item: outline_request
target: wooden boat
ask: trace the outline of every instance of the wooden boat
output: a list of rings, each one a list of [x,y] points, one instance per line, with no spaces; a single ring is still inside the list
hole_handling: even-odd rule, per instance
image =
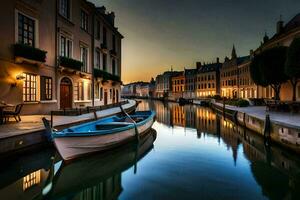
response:
[[[90,153],[108,150],[119,146],[127,142],[136,138],[137,139],[151,128],[154,122],[155,118],[155,112],[151,111],[139,111],[131,115],[126,114],[124,117],[119,117],[115,116],[106,118],[72,127],[59,131],[54,132],[50,130],[44,119],[43,120],[47,130],[48,137],[51,137],[58,151],[64,160],[66,161],[77,158]]]
[[[150,131],[141,137],[138,143],[133,141],[111,151],[89,156],[82,159],[78,159],[71,163],[62,163],[55,176],[49,179],[52,184],[52,189],[46,194],[46,199],[64,199],[71,196],[79,196],[87,191],[97,191],[95,199],[101,199],[105,192],[107,197],[108,196],[112,196],[116,197],[108,199],[117,199],[122,190],[121,183],[121,174],[132,166],[137,166],[137,162],[149,153],[153,148],[153,144],[157,135],[155,130],[151,129]],[[111,189],[106,190],[108,186]],[[109,191],[108,195],[105,191]]]

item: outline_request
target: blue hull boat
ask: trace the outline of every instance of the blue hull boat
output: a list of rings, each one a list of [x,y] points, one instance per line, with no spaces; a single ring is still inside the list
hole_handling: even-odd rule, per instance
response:
[[[106,118],[91,122],[86,123],[76,126],[71,127],[58,132],[48,131],[49,135],[47,136],[51,137],[58,151],[64,160],[66,161],[80,157],[91,153],[108,150],[119,146],[133,139],[138,138],[149,130],[152,126],[155,120],[155,111],[137,111],[132,115],[128,115],[123,117],[119,117],[115,116]]]

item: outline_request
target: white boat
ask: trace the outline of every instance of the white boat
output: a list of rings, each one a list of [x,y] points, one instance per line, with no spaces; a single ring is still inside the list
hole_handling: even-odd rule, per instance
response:
[[[62,158],[66,161],[74,159],[82,156],[88,154],[96,152],[103,151],[115,148],[131,140],[137,139],[151,128],[155,120],[155,111],[139,111],[132,115],[128,115],[124,117],[119,117],[115,116],[106,118],[91,122],[86,123],[68,128],[61,131],[52,131],[47,124],[47,120],[43,119],[47,131],[48,137],[52,139],[56,147]]]

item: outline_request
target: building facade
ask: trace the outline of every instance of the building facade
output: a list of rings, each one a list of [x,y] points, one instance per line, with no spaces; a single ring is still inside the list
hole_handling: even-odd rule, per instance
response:
[[[198,69],[185,69],[184,73],[185,77],[185,85],[184,98],[189,99],[194,99],[196,97],[195,92],[196,86],[197,70]]]
[[[0,33],[0,63],[1,67],[0,74],[0,100],[12,104],[25,103],[23,110],[25,112],[39,113],[45,110],[57,109],[57,94],[55,86],[56,75],[55,70],[56,63],[55,46],[55,28],[56,6],[55,1],[45,1],[41,2],[35,1],[27,1],[14,0],[0,3],[5,5],[0,6],[0,11],[2,15],[0,22],[2,27]],[[46,10],[49,12],[44,12]]]
[[[0,9],[4,17],[0,19],[2,25],[0,51],[0,63],[2,67],[0,74],[0,100],[12,104],[24,104],[22,114],[47,114],[52,110],[107,104],[119,101],[121,68],[121,42],[122,36],[114,25],[114,13],[107,13],[104,7],[98,8],[93,4],[85,0],[67,0],[45,1],[13,0],[6,3]],[[99,69],[96,73],[94,68]]]
[[[172,77],[171,81],[172,85],[172,95],[171,95],[174,100],[179,99],[177,98],[182,98],[185,91],[185,81],[186,83],[184,72],[181,72],[176,75]]]
[[[172,77],[179,75],[181,72],[174,71],[170,70],[172,71],[167,71],[162,74],[158,75],[157,76],[155,82],[155,89],[156,97],[159,98],[168,97],[170,92],[172,92]]]
[[[196,94],[197,98],[210,97],[217,95],[220,95],[220,69],[223,65],[219,62],[219,58],[216,59],[218,60],[214,63],[208,64],[198,64],[197,69],[197,75]]]
[[[295,16],[289,21],[285,24],[284,23],[281,19],[277,22],[276,31],[276,32],[270,39],[266,34],[265,36],[262,43],[259,48],[257,48],[254,52],[254,54],[258,54],[267,49],[278,46],[284,46],[289,47],[295,37],[300,37],[300,13]],[[292,86],[290,82],[285,82],[287,83],[282,84],[280,92],[280,99],[283,100],[288,100],[286,101],[292,100]],[[300,83],[298,83],[296,87],[296,100],[300,102]]]

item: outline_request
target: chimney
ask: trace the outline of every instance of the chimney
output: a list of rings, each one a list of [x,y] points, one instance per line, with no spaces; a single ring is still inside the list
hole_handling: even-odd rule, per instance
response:
[[[112,25],[114,26],[115,17],[115,13],[114,12],[110,12],[108,15],[109,20]]]
[[[100,13],[105,14],[106,10],[106,7],[104,6],[100,6],[102,7],[98,7],[97,9]]]
[[[196,67],[198,71],[202,66],[202,63],[200,62],[196,62]]]
[[[252,48],[250,51],[250,58],[251,60],[254,56],[254,52]]]
[[[284,21],[283,23],[282,18],[282,17],[280,14],[280,19],[277,23],[277,32],[275,33],[280,34],[282,32],[283,28]]]
[[[216,58],[216,63],[219,64],[219,57]]]

